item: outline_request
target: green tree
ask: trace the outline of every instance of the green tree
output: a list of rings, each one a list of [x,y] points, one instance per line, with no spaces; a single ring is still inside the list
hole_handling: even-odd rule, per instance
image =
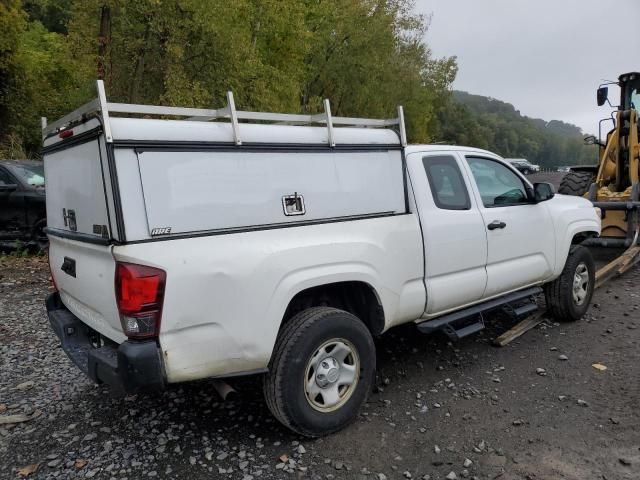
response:
[[[588,164],[597,164],[597,148],[583,145],[582,132],[577,126],[554,120],[549,122],[524,116],[510,104],[494,99],[455,90],[452,95],[446,96],[442,106],[438,112],[438,126],[435,132],[435,138],[440,141],[478,147],[494,151],[505,157],[525,158],[544,167],[553,167],[561,165]]]
[[[0,3],[0,155],[11,157],[22,154],[21,140],[11,133],[11,108],[13,101],[11,94],[10,81],[14,77],[17,66],[16,54],[18,50],[21,35],[26,27],[26,16],[21,7],[21,2],[17,0],[8,0]]]
[[[435,59],[423,40],[429,19],[414,13],[412,0],[196,0],[24,0],[7,0],[0,11],[0,25],[7,25],[0,33],[0,74],[2,92],[0,101],[1,137],[17,139],[31,154],[39,149],[39,116],[57,117],[95,96],[94,83],[99,64],[103,66],[108,96],[115,101],[192,106],[216,106],[224,104],[226,91],[233,90],[239,109],[316,113],[322,109],[322,100],[329,97],[334,115],[381,117],[396,116],[396,105],[404,104],[410,141],[429,141],[437,128],[436,113],[442,108],[457,70],[455,58]],[[109,22],[99,46],[102,11],[109,11]]]

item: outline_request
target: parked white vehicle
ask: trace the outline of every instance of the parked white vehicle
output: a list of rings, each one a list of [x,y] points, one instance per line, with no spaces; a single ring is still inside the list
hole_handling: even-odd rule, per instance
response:
[[[46,302],[51,325],[71,359],[94,381],[128,391],[211,377],[262,374],[268,407],[281,422],[301,434],[313,436],[336,432],[355,418],[372,385],[376,361],[374,337],[397,325],[414,321],[421,332],[441,330],[456,339],[483,328],[482,312],[508,305],[519,316],[535,308],[530,299],[544,289],[548,309],[557,320],[577,320],[587,311],[594,286],[594,262],[581,241],[600,232],[600,218],[590,202],[582,198],[555,195],[550,184],[532,184],[496,154],[477,149],[451,146],[406,145],[401,107],[397,120],[332,118],[326,101],[324,114],[309,116],[236,111],[231,95],[226,109],[212,110],[107,103],[102,84],[98,81],[99,98],[51,125],[43,124],[50,266],[57,291]]]

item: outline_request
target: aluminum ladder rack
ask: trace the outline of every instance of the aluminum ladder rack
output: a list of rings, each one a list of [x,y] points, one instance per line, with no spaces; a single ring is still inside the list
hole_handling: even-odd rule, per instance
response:
[[[402,105],[397,107],[397,118],[387,119],[375,119],[348,117],[334,117],[331,113],[329,99],[323,101],[324,112],[313,115],[258,112],[236,110],[232,92],[227,92],[227,106],[220,109],[209,109],[182,107],[144,105],[107,102],[103,80],[96,80],[98,97],[56,121],[49,124],[46,118],[42,117],[42,130],[43,140],[96,116],[100,116],[107,142],[112,144],[113,138],[109,120],[112,114],[120,114],[165,117],[169,116],[180,117],[188,121],[228,120],[232,127],[234,142],[237,146],[242,144],[239,128],[240,121],[269,122],[278,124],[297,125],[325,125],[328,133],[328,143],[332,148],[336,145],[333,132],[335,127],[378,128],[395,128],[400,138],[400,143],[403,147],[407,145],[406,130]]]

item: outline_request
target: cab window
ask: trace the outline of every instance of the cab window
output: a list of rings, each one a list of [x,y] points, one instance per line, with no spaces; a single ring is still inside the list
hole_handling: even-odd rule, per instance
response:
[[[497,161],[489,159],[476,157],[467,157],[467,161],[472,172],[483,202],[485,207],[492,207],[518,205],[529,203],[527,192],[525,185],[521,178],[506,166]]]
[[[441,209],[456,210],[467,210],[471,207],[468,192],[463,179],[462,174],[455,158],[449,155],[441,156],[427,156],[423,157],[423,163],[433,197],[437,207]]]

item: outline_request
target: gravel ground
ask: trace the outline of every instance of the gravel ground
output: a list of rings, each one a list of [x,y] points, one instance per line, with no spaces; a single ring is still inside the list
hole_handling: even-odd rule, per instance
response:
[[[48,269],[43,259],[0,257],[0,423],[10,414],[29,419],[18,424],[0,424],[0,478],[18,478],[30,473],[29,478],[185,478],[260,479],[264,478],[461,479],[640,479],[640,421],[638,417],[640,358],[640,267],[597,292],[590,312],[580,323],[560,325],[546,322],[503,349],[490,346],[490,340],[514,323],[501,315],[494,316],[488,329],[454,344],[441,335],[418,336],[412,326],[395,329],[378,341],[379,384],[356,423],[341,433],[320,440],[301,439],[276,423],[263,403],[259,379],[247,379],[233,383],[240,393],[234,402],[221,402],[209,381],[174,386],[163,394],[114,397],[106,387],[93,385],[67,359],[49,329],[42,302],[48,291]],[[608,368],[603,372],[591,366],[597,362]]]

